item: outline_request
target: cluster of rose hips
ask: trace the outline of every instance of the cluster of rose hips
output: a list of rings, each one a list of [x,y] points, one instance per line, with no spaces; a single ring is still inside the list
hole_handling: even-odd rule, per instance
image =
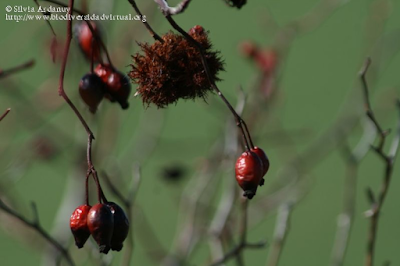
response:
[[[258,186],[262,186],[264,183],[264,176],[267,172],[269,168],[270,164],[267,156],[261,148],[257,147],[254,147],[247,151],[246,151],[237,159],[235,167],[236,179],[239,185],[243,189],[244,193],[243,196],[248,197],[246,198],[251,199],[255,196]]]
[[[131,87],[129,79],[122,73],[114,69],[111,65],[105,64],[100,64],[95,68],[94,73],[89,73],[82,77],[79,83],[79,93],[84,102],[88,105],[89,109],[92,113],[96,112],[98,106],[104,97],[112,102],[118,102],[123,110],[129,108],[128,98],[131,91]]]
[[[85,56],[92,62],[100,62],[94,70],[83,76],[79,83],[79,93],[84,102],[88,105],[89,109],[92,113],[96,112],[98,106],[104,97],[112,102],[118,102],[122,109],[126,109],[130,106],[127,101],[131,91],[130,81],[126,75],[116,69],[110,64],[102,62],[101,51],[101,47],[99,41],[100,33],[96,24],[91,22],[92,29],[90,29],[87,23],[84,22],[79,24],[75,28],[75,34],[77,37],[78,43]],[[94,31],[96,36],[92,35]]]
[[[107,254],[109,250],[120,251],[123,246],[123,242],[127,237],[129,230],[129,221],[121,207],[112,202],[103,203],[98,203],[93,206],[86,204],[80,206],[75,209],[70,219],[70,227],[75,239],[75,243],[78,248],[82,248],[91,234],[92,236],[99,246],[100,252]]]

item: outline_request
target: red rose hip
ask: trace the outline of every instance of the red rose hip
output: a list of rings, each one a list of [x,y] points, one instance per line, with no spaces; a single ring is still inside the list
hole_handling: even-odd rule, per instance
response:
[[[107,85],[106,90],[105,97],[112,102],[116,101],[120,104],[122,109],[126,109],[129,107],[129,103],[127,101],[131,91],[131,87],[130,82],[126,75],[121,72],[114,69],[109,65],[105,64],[99,64],[94,71],[103,81]]]
[[[256,193],[257,187],[259,185],[262,178],[263,170],[262,161],[257,155],[257,154],[251,151],[246,151],[239,157],[236,163],[235,167],[236,179],[239,185],[243,189],[244,193],[243,196],[247,197],[248,199],[252,199]]]
[[[127,238],[129,230],[129,221],[125,213],[121,207],[115,203],[113,202],[109,202],[105,204],[110,207],[112,213],[114,218],[114,225],[113,234],[111,240],[111,249],[116,251],[120,251],[122,249],[123,245],[123,241]]]
[[[87,220],[87,224],[91,234],[99,246],[99,252],[107,254],[110,249],[112,235],[113,235],[114,222],[113,215],[111,210],[108,206],[104,204],[98,203],[91,208],[88,214]]]
[[[91,207],[92,206],[86,205],[81,205],[75,209],[70,218],[70,225],[71,231],[74,237],[76,246],[79,248],[82,248],[89,237],[90,235],[90,231],[87,225],[87,216]]]
[[[262,177],[268,172],[270,164],[269,160],[267,156],[263,150],[264,149],[262,149],[258,147],[254,147],[251,151],[257,154],[257,155],[260,159],[262,163],[263,173],[262,172]],[[259,184],[260,186],[264,185],[264,178],[261,178],[260,184]]]
[[[74,28],[74,32],[77,38],[80,47],[82,51],[89,60],[93,60],[92,59],[96,62],[100,61],[101,53],[100,54],[101,48],[100,43],[99,43],[93,35],[93,34],[86,22],[84,22],[77,24]],[[97,26],[94,22],[90,22],[91,25],[94,31],[99,38],[100,36],[100,31],[99,31]]]

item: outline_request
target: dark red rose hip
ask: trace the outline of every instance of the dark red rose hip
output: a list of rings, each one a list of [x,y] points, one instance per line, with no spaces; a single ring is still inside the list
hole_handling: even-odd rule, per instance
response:
[[[75,243],[78,248],[82,248],[89,237],[90,235],[90,231],[87,224],[87,216],[91,207],[92,206],[86,205],[81,205],[75,209],[70,218],[70,227],[75,240]]]
[[[236,163],[235,167],[236,179],[239,185],[243,189],[244,193],[243,196],[247,197],[248,199],[252,199],[256,193],[257,188],[262,178],[263,168],[261,159],[257,155],[257,154],[251,151],[246,151],[239,157]]]
[[[82,78],[79,83],[79,91],[80,95],[84,102],[88,105],[90,112],[95,113],[97,109],[97,107],[103,98],[104,95],[105,85],[101,79],[96,75],[92,73],[88,73],[90,74],[87,74],[83,77]]]
[[[105,204],[110,207],[114,217],[114,227],[113,234],[111,240],[111,249],[116,251],[120,251],[121,250],[123,246],[123,242],[126,238],[128,236],[129,228],[129,221],[125,213],[121,207],[115,203],[113,202],[109,202]]]
[[[270,164],[269,160],[267,156],[263,150],[264,149],[262,149],[258,147],[254,147],[251,151],[257,154],[257,155],[260,159],[262,163],[263,173],[262,172],[262,177],[267,173],[269,168]],[[260,186],[264,185],[264,178],[261,178],[260,184],[259,184]]]
[[[111,210],[108,206],[104,204],[98,203],[91,208],[88,214],[87,220],[87,224],[91,234],[99,246],[99,251],[106,254],[110,251],[111,239],[113,234],[114,222],[113,215]]]

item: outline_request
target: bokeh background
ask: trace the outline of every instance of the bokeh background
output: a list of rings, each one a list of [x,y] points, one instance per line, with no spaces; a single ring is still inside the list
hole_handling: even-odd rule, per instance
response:
[[[395,132],[399,115],[394,102],[400,96],[400,56],[400,2],[385,0],[301,0],[251,0],[240,10],[226,6],[224,1],[194,1],[183,14],[176,16],[176,20],[185,30],[199,24],[207,29],[215,49],[219,50],[225,62],[225,68],[218,86],[235,107],[242,97],[241,86],[246,97],[243,116],[250,125],[255,142],[267,152],[271,165],[266,182],[249,205],[248,242],[268,241],[266,248],[244,251],[245,265],[265,265],[270,254],[278,208],[283,203],[293,203],[289,229],[279,262],[280,266],[309,265],[330,265],[339,215],[343,209],[345,192],[349,185],[346,175],[346,147],[354,149],[365,131],[374,132],[363,117],[363,99],[358,73],[367,57],[373,58],[368,75],[373,108],[383,127],[393,129],[384,151],[388,151]],[[128,111],[104,101],[94,117],[88,110],[78,95],[78,82],[91,66],[83,57],[76,43],[73,39],[66,72],[65,90],[88,122],[95,135],[93,158],[108,199],[119,201],[101,178],[106,173],[122,194],[127,195],[140,165],[141,180],[133,206],[131,229],[135,243],[131,265],[161,265],[178,253],[179,237],[190,222],[184,219],[193,209],[191,203],[197,192],[202,193],[198,204],[200,209],[192,222],[198,230],[198,242],[182,265],[207,265],[212,262],[207,233],[221,199],[235,185],[234,161],[243,149],[236,145],[233,117],[218,96],[210,94],[206,101],[181,101],[164,109],[143,106],[140,97],[131,97]],[[75,207],[83,203],[87,135],[75,115],[57,92],[62,47],[66,31],[66,21],[52,21],[60,48],[56,55],[56,64],[52,62],[50,48],[52,33],[43,21],[5,21],[5,6],[36,6],[33,1],[3,0],[0,6],[0,67],[5,70],[34,58],[34,67],[0,79],[0,109],[12,108],[11,113],[0,123],[0,198],[28,219],[33,219],[32,202],[36,204],[41,224],[44,229],[67,246],[77,265],[121,265],[124,251],[100,257],[92,240],[80,251],[74,246],[69,229],[69,217]],[[370,207],[365,192],[368,187],[378,194],[385,166],[373,152],[368,152],[358,166],[356,182],[354,219],[344,265],[363,265],[370,221],[364,214]],[[39,235],[0,210],[0,256],[2,265],[54,265],[54,252]],[[399,242],[400,236],[400,192],[399,168],[396,164],[387,198],[381,216],[376,247],[376,266],[389,260],[393,266],[400,264]],[[139,51],[137,42],[154,42],[140,21],[99,21],[114,65],[124,72],[130,71],[131,55]],[[267,78],[271,79],[271,95],[266,96],[262,70],[255,60],[246,56],[241,48],[244,41],[257,45],[259,51],[276,52],[276,65]],[[90,13],[135,14],[128,1],[95,0],[87,2]],[[172,29],[153,2],[141,0],[137,2],[147,20],[160,35]],[[236,243],[239,235],[240,193],[237,187],[228,230]],[[201,178],[208,178],[204,190],[199,189]],[[178,179],[170,179],[172,169],[180,174]],[[82,1],[75,1],[77,9],[82,7]],[[235,266],[235,259],[226,264]],[[233,244],[224,246],[228,252]]]

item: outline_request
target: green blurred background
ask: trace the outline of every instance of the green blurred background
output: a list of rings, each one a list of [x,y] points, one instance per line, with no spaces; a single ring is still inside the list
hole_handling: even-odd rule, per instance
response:
[[[249,99],[257,98],[258,91],[251,89],[259,72],[256,65],[240,53],[239,44],[244,41],[253,41],[263,49],[273,48],[280,51],[277,93],[273,103],[265,105],[265,109],[253,124],[252,131],[257,144],[267,152],[271,162],[266,186],[260,189],[250,204],[248,241],[253,242],[264,240],[272,242],[277,211],[263,215],[263,197],[273,192],[273,185],[286,180],[278,180],[285,166],[298,154],[307,166],[304,196],[294,207],[289,231],[279,266],[309,266],[330,264],[338,214],[342,211],[345,176],[345,162],[339,148],[327,140],[317,143],[318,148],[327,150],[326,156],[307,151],[334,125],[338,117],[355,118],[362,116],[363,104],[358,73],[367,55],[372,57],[372,67],[368,75],[372,103],[382,127],[395,129],[398,113],[393,102],[400,97],[400,56],[400,2],[377,0],[324,1],[314,0],[251,0],[241,9],[230,8],[222,1],[193,1],[183,14],[176,16],[177,22],[186,30],[198,23],[208,30],[215,49],[220,51],[226,65],[219,87],[234,106],[237,101],[239,84],[243,87]],[[29,203],[36,202],[42,226],[54,236],[68,237],[69,249],[77,265],[98,265],[98,255],[89,247],[78,251],[72,242],[68,226],[69,216],[75,207],[83,202],[83,189],[85,173],[85,153],[87,137],[83,128],[71,110],[57,93],[57,84],[60,68],[60,56],[53,65],[50,53],[51,31],[43,21],[5,21],[5,6],[36,6],[32,0],[2,0],[0,7],[0,68],[7,69],[35,58],[34,67],[1,80],[0,109],[12,108],[11,112],[1,123],[0,195],[10,205],[29,219],[34,216]],[[89,69],[89,64],[83,57],[73,39],[66,74],[65,87],[67,93],[87,120],[94,132],[94,165],[101,175],[105,170],[122,193],[127,193],[133,166],[138,163],[143,171],[131,223],[135,241],[132,265],[157,265],[147,254],[145,223],[150,225],[164,249],[174,251],[174,235],[182,229],[178,225],[180,196],[186,185],[199,177],[197,171],[210,154],[213,147],[222,148],[227,120],[234,120],[217,95],[209,95],[206,105],[202,100],[181,102],[166,109],[144,108],[139,97],[130,97],[130,107],[126,112],[104,100],[97,115],[92,116],[79,98],[77,83]],[[365,194],[366,187],[379,191],[384,169],[383,163],[371,151],[361,163],[357,183],[355,220],[344,265],[363,265],[365,256],[369,221],[363,214],[369,207]],[[0,251],[1,265],[46,265],[42,256],[47,245],[40,236],[0,211]],[[399,209],[400,194],[399,167],[395,166],[392,182],[381,216],[376,249],[376,266],[388,261],[393,265],[399,265],[400,214]],[[101,21],[107,45],[114,63],[121,71],[128,72],[132,54],[139,52],[136,42],[153,42],[140,21]],[[172,29],[154,4],[154,1],[137,1],[149,22],[160,35]],[[120,14],[135,14],[127,1],[89,1],[89,12]],[[225,187],[234,179],[233,163],[220,163],[224,167],[212,177],[218,180],[212,204],[216,205]],[[188,265],[207,265],[210,256],[207,242],[203,241],[188,259]],[[269,246],[263,249],[244,251],[246,265],[265,265],[269,251]],[[171,183],[163,177],[163,171],[171,165],[184,168],[183,180]],[[306,31],[298,33],[290,42],[276,39],[292,34],[291,24],[299,19],[311,24]],[[353,148],[362,135],[362,126],[357,123],[345,142]],[[65,39],[66,23],[54,20],[53,24],[60,46]],[[118,266],[123,255],[113,252],[106,258]],[[251,120],[252,100],[245,105],[244,118]],[[322,3],[336,5],[330,11],[317,7]],[[50,149],[50,156],[40,156],[40,151]],[[106,189],[107,198],[117,201],[111,192]],[[234,226],[234,235],[238,236],[238,227]],[[388,139],[389,145],[395,132]]]

